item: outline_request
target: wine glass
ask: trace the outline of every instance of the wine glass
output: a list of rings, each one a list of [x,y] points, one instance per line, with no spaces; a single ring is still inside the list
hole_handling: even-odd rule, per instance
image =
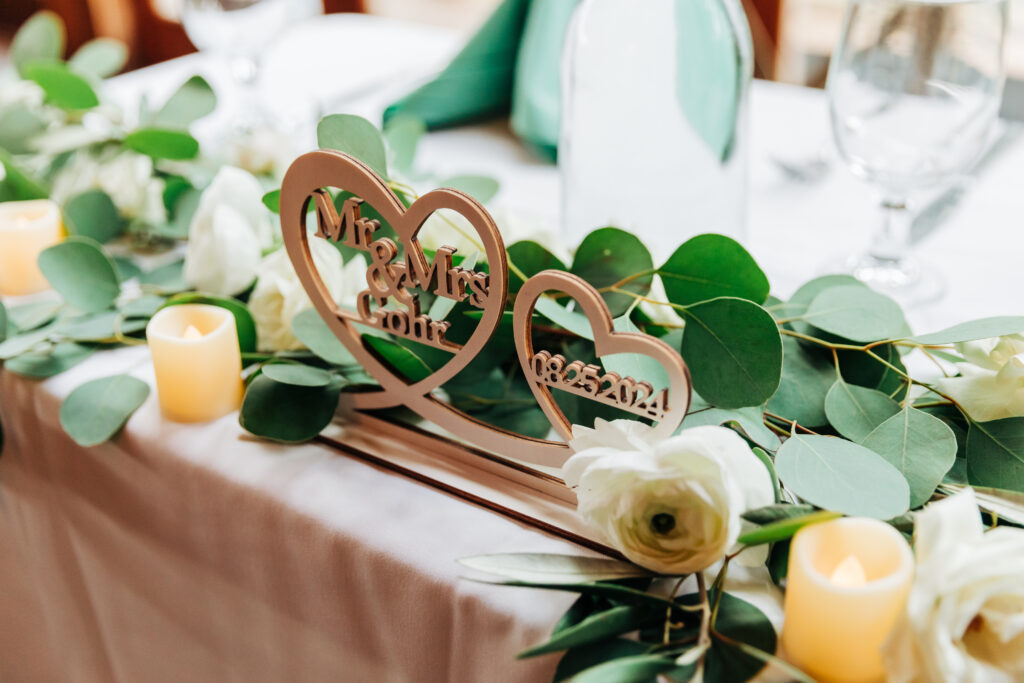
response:
[[[236,84],[239,95],[232,121],[237,133],[251,132],[254,128],[273,124],[259,97],[261,57],[271,42],[291,23],[316,13],[320,6],[319,0],[185,0],[182,10],[182,23],[190,40],[202,51],[220,55],[227,59],[230,73]]]
[[[1007,0],[851,0],[846,13],[842,37],[830,65],[827,88],[832,128],[839,153],[854,173],[874,186],[880,197],[882,224],[869,250],[845,263],[850,272],[863,281],[906,305],[920,304],[942,296],[942,278],[907,255],[912,204],[923,193],[958,180],[981,155],[997,120],[1005,78],[1003,50],[1008,18]]]

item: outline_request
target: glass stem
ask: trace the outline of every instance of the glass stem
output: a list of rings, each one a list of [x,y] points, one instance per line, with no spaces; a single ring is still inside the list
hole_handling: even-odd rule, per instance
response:
[[[870,255],[880,262],[887,263],[894,266],[900,264],[908,250],[911,222],[911,216],[905,199],[886,197],[881,200],[882,222],[870,251]]]

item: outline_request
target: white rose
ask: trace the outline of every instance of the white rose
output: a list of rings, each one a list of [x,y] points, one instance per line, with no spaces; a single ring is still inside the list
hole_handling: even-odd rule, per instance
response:
[[[293,157],[291,153],[292,145],[291,138],[284,133],[266,126],[262,126],[249,131],[238,134],[226,143],[224,153],[228,163],[258,175],[281,175],[288,166]]]
[[[939,389],[948,394],[967,410],[971,417],[979,422],[1024,415],[1024,336],[1015,334],[1001,337],[957,344],[958,349],[967,362],[958,364],[961,376],[938,380]]]
[[[910,592],[904,617],[882,650],[891,682],[1008,683],[1024,680],[1024,530],[1002,526],[985,532],[979,514],[973,490],[967,489],[949,498],[929,505],[916,516],[915,525],[916,576]]]
[[[100,189],[110,197],[120,214],[129,219],[138,219],[154,225],[165,223],[167,218],[163,201],[164,181],[154,175],[153,160],[147,156],[129,151],[120,151],[112,155],[108,153],[97,156],[82,152],[74,154],[68,164],[61,169],[55,179],[51,196],[58,204],[63,204],[76,195],[94,189]]]
[[[249,301],[249,309],[255,320],[260,351],[292,350],[302,348],[302,343],[293,335],[292,322],[297,313],[312,307],[312,303],[302,286],[285,249],[281,248],[265,258],[259,265],[257,282]],[[326,288],[337,304],[354,307],[356,295],[366,287],[366,264],[360,254],[345,264],[338,250],[324,239],[310,239],[309,244],[314,264]]]
[[[203,193],[191,223],[184,268],[186,283],[202,291],[221,296],[233,296],[243,291],[252,284],[256,277],[264,249],[269,248],[273,241],[272,217],[262,202],[263,190],[258,180],[246,171],[226,165],[219,171],[210,185]]]
[[[722,558],[735,545],[742,528],[742,512],[774,503],[774,492],[769,472],[738,434],[721,426],[699,426],[659,441],[653,437],[653,428],[632,420],[597,421],[594,430],[574,425],[571,446],[576,453],[566,463],[562,472],[567,484],[576,489],[579,514],[633,562],[663,574],[683,574],[703,570]]]

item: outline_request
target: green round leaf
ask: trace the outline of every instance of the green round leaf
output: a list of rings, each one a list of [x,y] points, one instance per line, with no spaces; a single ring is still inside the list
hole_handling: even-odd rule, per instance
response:
[[[969,482],[973,485],[1005,489],[1024,494],[1024,417],[1013,417],[987,422],[970,422],[966,447]]]
[[[938,332],[913,337],[912,341],[927,345],[956,343],[1001,336],[1024,332],[1024,317],[1018,316],[1006,316],[1002,317],[992,317],[958,324]]]
[[[39,11],[32,15],[21,27],[16,34],[10,46],[10,59],[23,77],[25,75],[23,67],[30,62],[40,60],[60,60],[64,55],[66,34],[63,22],[57,14],[51,11]]]
[[[805,427],[816,427],[828,424],[824,408],[825,399],[836,378],[835,366],[827,357],[807,349],[792,337],[783,337],[782,341],[784,353],[781,384],[767,404],[768,410],[789,420],[795,420]]]
[[[957,440],[952,430],[941,420],[924,412],[912,408],[908,406],[882,423],[861,441],[862,445],[879,454],[903,474],[910,485],[910,508],[916,508],[927,502],[955,462],[957,450]]]
[[[263,204],[272,212],[276,214],[280,214],[280,190],[274,190],[266,193],[262,198]]]
[[[386,150],[382,134],[371,122],[359,116],[346,114],[334,114],[325,117],[318,123],[317,136],[319,147],[344,152],[353,156],[361,161],[382,177],[387,178]]]
[[[723,408],[737,408],[762,405],[774,394],[780,383],[782,367],[782,341],[776,325],[770,314],[758,305],[743,299],[724,297],[690,306],[683,314],[686,320],[686,327],[681,345],[681,351],[691,373],[694,389],[710,404]]]
[[[190,124],[214,111],[217,101],[216,96],[208,82],[199,75],[190,78],[172,95],[156,114],[153,122],[155,126],[183,129],[187,128]]]
[[[329,372],[322,369],[302,364],[280,363],[273,363],[262,366],[262,373],[277,382],[290,385],[312,387],[324,387],[331,383],[333,375]]]
[[[68,63],[73,70],[83,75],[99,79],[107,78],[117,73],[123,69],[127,61],[128,55],[127,47],[120,41],[110,38],[100,37],[87,42],[77,50]]]
[[[764,653],[774,653],[777,645],[777,636],[771,623],[761,610],[744,600],[726,592],[722,594],[715,625],[715,631]],[[746,681],[754,678],[765,666],[764,661],[718,639],[714,639],[712,647],[707,655],[703,680],[709,683],[716,681],[723,682]]]
[[[127,320],[122,317],[122,313],[115,311],[104,311],[99,313],[89,314],[61,322],[55,329],[61,334],[75,341],[84,342],[113,342],[118,331],[124,335],[136,333],[145,329],[147,321],[141,319]]]
[[[764,303],[769,291],[769,283],[764,273],[747,251],[735,240],[719,234],[702,234],[694,237],[681,245],[658,271],[662,279],[670,302],[685,305],[724,296],[731,296],[749,300],[759,304]]]
[[[854,286],[866,288],[864,284],[852,276],[848,275],[826,275],[807,282],[799,288],[784,306],[782,316],[786,318],[797,318],[806,314],[810,304],[817,295],[827,289],[840,286]],[[811,325],[801,320],[792,320],[788,324],[791,329],[800,333],[813,336],[815,331]]]
[[[95,240],[80,236],[71,236],[63,242],[48,248],[41,253],[38,260],[39,268],[51,286],[73,307],[83,312],[91,313],[111,308],[120,293],[120,281],[114,265]]]
[[[859,342],[869,342],[901,336],[906,327],[903,313],[898,304],[890,298],[862,286],[849,285],[827,288],[813,298],[803,320],[818,328],[846,339]]]
[[[390,154],[390,159],[394,167],[401,172],[408,173],[412,168],[419,142],[428,129],[422,120],[414,116],[400,114],[389,119],[384,127],[384,134]]]
[[[5,369],[20,375],[37,379],[45,379],[61,373],[82,362],[91,356],[96,350],[92,347],[83,346],[72,342],[60,342],[43,351],[33,351],[22,354],[5,362]]]
[[[576,251],[571,271],[597,288],[609,287],[637,274],[653,270],[653,261],[649,252],[639,238],[618,228],[606,227],[594,231],[587,235]],[[634,297],[626,294],[608,292],[603,295],[613,317],[621,316],[634,301]],[[647,295],[654,275],[650,273],[622,285],[621,289],[633,292],[638,295]]]
[[[64,216],[69,233],[91,238],[102,244],[108,242],[124,233],[127,226],[110,197],[100,189],[86,191],[71,198],[64,207]]]
[[[91,447],[107,441],[121,430],[132,414],[144,403],[150,392],[149,384],[128,375],[118,375],[90,381],[76,388],[63,402],[60,412],[60,421],[63,428],[75,442],[84,447]]]
[[[851,440],[859,442],[885,421],[900,412],[900,405],[890,397],[876,390],[849,384],[838,378],[829,391],[825,400],[825,412],[831,425],[842,435]]]
[[[784,486],[801,498],[819,507],[840,512],[852,516],[862,516],[888,520],[903,514],[909,509],[910,493],[908,482],[902,474],[881,456],[866,448],[840,438],[809,435],[797,435],[789,438],[778,451],[775,463],[777,472]]]
[[[334,334],[315,309],[307,309],[297,314],[292,321],[293,332],[298,340],[311,351],[323,360],[335,365],[359,365],[354,357]]]
[[[555,256],[537,242],[527,240],[517,242],[507,247],[508,259],[528,278],[544,270],[552,269],[565,271],[569,269]],[[512,293],[517,293],[525,282],[516,273],[509,271],[509,286]]]
[[[500,187],[498,181],[490,177],[475,175],[460,175],[449,178],[438,183],[439,186],[454,189],[468,194],[482,204],[489,202],[497,193]]]
[[[255,322],[246,305],[235,299],[211,296],[200,293],[189,292],[176,295],[168,300],[164,306],[170,306],[193,303],[217,306],[225,309],[231,312],[235,318],[240,350],[244,353],[254,352],[257,348],[257,331]]]
[[[182,131],[150,127],[152,128],[141,128],[128,134],[122,143],[125,147],[157,159],[182,160],[192,160],[199,154],[199,144],[189,133]]]
[[[70,110],[85,110],[99,105],[99,100],[92,87],[86,79],[68,70],[64,64],[58,61],[32,61],[23,65],[22,70],[27,79],[35,82],[44,92],[48,101],[61,109]]]
[[[307,441],[315,437],[331,422],[337,409],[341,384],[336,383],[323,387],[309,387],[280,383],[261,373],[248,385],[240,412],[240,425],[254,435],[273,440],[291,443]]]

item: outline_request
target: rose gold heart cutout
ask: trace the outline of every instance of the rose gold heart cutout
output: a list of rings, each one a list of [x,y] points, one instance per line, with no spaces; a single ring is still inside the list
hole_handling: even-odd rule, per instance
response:
[[[426,194],[406,208],[383,180],[366,165],[347,154],[330,150],[319,150],[302,155],[290,167],[283,181],[280,199],[280,214],[284,243],[301,283],[317,310],[336,336],[369,374],[380,383],[382,390],[353,394],[353,408],[376,409],[405,404],[419,412],[417,405],[430,400],[429,393],[444,384],[470,363],[491,337],[501,320],[507,295],[506,252],[498,230],[489,214],[472,197],[452,189],[436,190]],[[336,187],[352,193],[376,209],[395,230],[406,254],[412,253],[422,267],[430,269],[417,240],[417,234],[427,219],[438,209],[453,209],[469,221],[483,244],[489,269],[489,286],[481,320],[464,346],[451,343],[434,345],[454,352],[452,358],[430,376],[411,384],[398,376],[365,345],[355,324],[368,324],[365,317],[338,307],[317,273],[310,253],[305,218],[308,204],[325,187]],[[406,319],[407,329],[421,329],[423,334],[436,334],[438,328],[429,326],[427,316],[414,317],[411,308]],[[349,224],[340,223],[347,239],[364,239],[364,246],[370,242],[372,231],[364,235],[358,234],[361,227],[348,216]],[[409,262],[381,270],[401,283],[400,272],[409,277]],[[381,250],[394,250],[395,245],[389,238],[371,242]],[[438,278],[447,277],[435,256]],[[470,288],[464,283],[455,285],[469,293]],[[376,260],[370,249],[364,249],[372,261]],[[368,292],[374,287],[368,276]],[[453,418],[441,419],[453,425]],[[411,294],[409,306],[416,296]]]
[[[601,295],[589,284],[577,276],[562,271],[548,270],[531,277],[518,292],[514,308],[513,322],[518,357],[536,399],[558,433],[567,440],[572,439],[571,424],[552,397],[551,386],[578,394],[637,415],[658,420],[653,432],[659,439],[671,436],[683,421],[689,407],[691,396],[691,383],[688,368],[677,352],[663,341],[648,335],[614,331],[613,319]],[[636,353],[646,355],[661,363],[669,376],[669,388],[656,393],[649,383],[602,370],[597,366],[587,366],[581,361],[572,362],[546,351],[535,352],[532,333],[532,318],[538,299],[548,291],[562,292],[575,300],[591,324],[597,358],[618,353]],[[566,444],[548,441],[552,449],[568,450]]]

